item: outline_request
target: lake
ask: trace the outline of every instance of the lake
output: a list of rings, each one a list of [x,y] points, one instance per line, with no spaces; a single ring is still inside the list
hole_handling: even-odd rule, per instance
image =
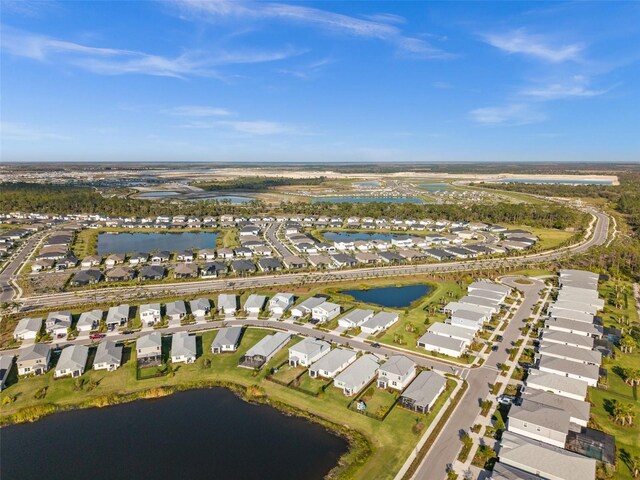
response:
[[[391,308],[403,308],[408,307],[411,303],[428,294],[432,289],[429,285],[421,284],[398,287],[394,286],[365,289],[343,290],[340,293],[351,296],[357,301],[378,305]]]
[[[567,180],[559,179],[505,179],[497,181],[500,183],[518,183],[541,184],[552,184],[575,185],[611,185],[614,183],[609,180],[583,180],[565,179]]]
[[[192,249],[215,248],[218,233],[202,232],[160,233],[145,233],[138,232],[134,233],[104,233],[98,234],[97,254],[102,255],[114,253],[132,253],[137,251],[150,252],[158,250],[178,251],[188,249]]]
[[[430,183],[428,184],[420,184],[418,185],[421,189],[429,191],[445,191],[450,189],[450,184],[444,183]]]
[[[361,182],[356,182],[355,181],[354,186],[363,187],[378,187],[380,186],[380,182],[378,181],[363,181]]]
[[[181,193],[180,192],[170,191],[154,191],[152,192],[145,192],[138,195],[136,196],[139,198],[148,198],[146,199],[160,198],[176,196],[181,195]]]
[[[14,425],[2,429],[2,455],[1,476],[6,479],[101,480],[151,478],[155,480],[197,479],[301,479],[320,480],[336,465],[339,458],[347,449],[347,442],[322,427],[300,418],[287,416],[269,406],[248,404],[226,389],[216,388],[181,392],[157,400],[143,400],[101,409],[91,409],[55,414],[31,424]]]
[[[312,199],[312,203],[318,203],[322,202],[333,203],[374,203],[372,202],[381,203],[426,203],[422,199],[415,197],[377,197],[355,196],[346,196],[344,197],[317,197]]]
[[[396,236],[392,234],[382,233],[352,232],[339,232],[327,231],[322,233],[325,239],[333,242],[346,241],[353,241],[364,240],[362,241],[379,240],[389,241]]]
[[[204,200],[211,201],[228,202],[234,204],[240,204],[247,203],[251,202],[255,200],[254,198],[250,197],[231,195],[216,195],[218,196],[197,198],[194,200]]]

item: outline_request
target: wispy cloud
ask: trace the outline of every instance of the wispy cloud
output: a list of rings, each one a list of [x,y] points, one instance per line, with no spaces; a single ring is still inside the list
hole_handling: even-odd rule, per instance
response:
[[[475,109],[470,112],[470,118],[477,123],[484,125],[523,125],[540,122],[545,120],[545,115],[537,110],[533,109],[530,105],[522,103],[514,103],[501,106],[494,106]]]
[[[504,33],[482,35],[483,40],[487,43],[509,54],[520,54],[553,63],[559,63],[579,60],[580,56],[584,49],[584,45],[580,43],[556,44],[548,37],[541,35],[537,35],[528,33],[522,29],[517,30]]]
[[[67,140],[69,137],[40,128],[41,127],[30,126],[23,123],[5,122],[0,122],[0,138],[6,141],[13,140],[11,141],[32,142],[58,140]]]
[[[58,8],[58,2],[51,0],[2,0],[2,11],[5,15],[9,13],[29,17],[38,17],[48,12]]]
[[[294,133],[296,132],[296,128],[290,125],[277,122],[267,121],[221,121],[216,124],[223,126],[228,127],[238,132],[247,134],[263,136],[266,135],[270,135]]]
[[[164,110],[164,113],[171,115],[189,117],[212,117],[227,116],[233,114],[228,110],[223,108],[198,105],[187,105],[183,106],[180,106]]]
[[[599,96],[606,93],[611,89],[599,90],[590,89],[588,79],[582,76],[574,76],[570,82],[558,83],[551,83],[546,85],[534,87],[529,87],[521,90],[520,94],[525,96],[534,98],[540,100],[558,100],[572,98],[586,98]]]
[[[139,74],[182,78],[188,76],[203,76],[220,77],[214,67],[235,64],[263,63],[286,59],[301,52],[290,47],[274,51],[225,51],[217,52],[187,51],[172,58],[133,50],[94,47],[31,33],[4,26],[2,30],[3,34],[2,50],[8,54],[48,63],[60,63],[80,68],[94,73],[108,75]]]
[[[303,79],[309,79],[313,77],[326,67],[336,62],[331,58],[325,58],[320,60],[319,60],[292,68],[281,68],[277,70],[278,72],[298,78]]]
[[[363,19],[311,7],[278,3],[246,2],[238,0],[177,0],[171,5],[178,5],[182,13],[196,19],[206,18],[210,21],[235,20],[239,21],[262,20],[267,19],[292,23],[309,25],[350,36],[362,38],[375,39],[387,42],[397,47],[400,52],[416,57],[428,59],[437,59],[450,58],[454,55],[433,46],[421,39],[409,36],[396,26],[401,17],[382,14],[383,17]]]

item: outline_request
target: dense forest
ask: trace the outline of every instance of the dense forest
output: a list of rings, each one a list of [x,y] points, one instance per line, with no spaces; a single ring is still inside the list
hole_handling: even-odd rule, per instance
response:
[[[71,187],[39,184],[18,183],[14,184],[0,184],[0,212],[85,213],[101,213],[112,216],[146,216],[183,214],[200,216],[232,213],[248,215],[265,212],[314,215],[367,216],[378,218],[422,218],[429,217],[439,219],[478,221],[490,223],[506,223],[528,225],[533,227],[556,228],[562,229],[570,227],[585,226],[587,216],[572,209],[558,205],[537,206],[533,209],[530,205],[503,203],[489,207],[480,204],[467,207],[452,205],[373,203],[352,204],[344,203],[339,204],[327,203],[283,202],[278,206],[270,207],[258,201],[239,206],[223,202],[182,202],[173,200],[153,201],[119,197],[106,197],[90,187]]]
[[[277,186],[308,185],[318,185],[322,183],[327,179],[324,176],[307,178],[267,177],[255,176],[244,177],[228,180],[209,182],[202,182],[194,183],[193,186],[209,191],[233,190],[256,191],[264,191]]]

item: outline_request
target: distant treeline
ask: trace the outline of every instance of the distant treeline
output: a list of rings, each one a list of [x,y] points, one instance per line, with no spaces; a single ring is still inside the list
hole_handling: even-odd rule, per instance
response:
[[[277,206],[270,207],[262,202],[253,202],[241,205],[233,205],[223,202],[181,202],[173,200],[152,201],[129,198],[103,196],[93,188],[20,183],[0,184],[0,212],[77,213],[100,213],[112,216],[149,216],[182,214],[200,216],[234,213],[248,215],[268,212],[275,213],[340,216],[345,218],[351,216],[382,218],[426,218],[477,221],[489,223],[508,223],[561,229],[586,225],[587,216],[570,208],[558,205],[547,205],[532,207],[526,204],[503,203],[489,206],[478,204],[470,206],[378,203],[327,203],[283,202]]]
[[[325,176],[305,178],[270,177],[254,176],[249,177],[242,177],[230,180],[207,182],[199,182],[192,185],[208,191],[235,190],[241,190],[262,191],[279,186],[306,185],[318,185],[322,183],[326,180]]]

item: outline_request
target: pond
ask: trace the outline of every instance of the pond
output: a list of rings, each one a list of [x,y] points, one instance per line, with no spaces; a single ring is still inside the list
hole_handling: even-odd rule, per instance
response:
[[[430,183],[426,184],[419,184],[419,187],[424,190],[437,192],[440,191],[446,191],[450,189],[450,184],[444,183]]]
[[[248,203],[254,201],[255,199],[251,197],[240,196],[234,195],[216,195],[218,196],[208,197],[195,198],[195,200],[203,200],[210,201],[227,202],[233,204],[239,204]]]
[[[354,186],[363,187],[378,187],[380,186],[380,182],[378,181],[363,181],[361,182],[356,182],[355,181]]]
[[[322,202],[333,203],[425,203],[425,201],[416,197],[378,197],[356,196],[347,196],[343,197],[317,197],[312,199],[312,203],[318,203]]]
[[[339,458],[347,449],[347,443],[324,428],[301,418],[289,417],[270,407],[246,403],[226,389],[216,388],[181,392],[157,400],[143,400],[101,409],[91,409],[55,414],[33,423],[10,426],[2,429],[2,477],[8,479],[23,479],[45,478],[49,480],[100,480],[150,478],[156,480],[197,479],[258,479],[271,478],[296,480],[301,478],[321,480],[336,464]]]
[[[215,248],[218,233],[202,232],[160,233],[146,233],[139,232],[135,233],[104,233],[98,234],[97,254],[101,255],[105,255],[113,253],[132,253],[137,251],[152,252],[157,250],[178,251],[188,249],[192,249]]]
[[[499,180],[499,183],[518,183],[541,184],[551,184],[574,185],[611,185],[614,183],[610,180],[589,180],[567,179],[506,179],[502,180]]]
[[[180,192],[170,191],[153,191],[151,192],[147,192],[141,193],[136,197],[139,198],[145,198],[149,199],[158,198],[178,196],[182,194]]]
[[[362,241],[378,240],[389,241],[396,236],[392,234],[384,233],[351,232],[339,232],[327,231],[321,233],[326,240],[334,242],[347,241],[355,241],[364,240]]]
[[[353,297],[356,301],[378,305],[391,308],[405,308],[412,304],[413,302],[426,295],[432,290],[431,286],[423,284],[418,284],[414,285],[381,287],[368,289],[343,290],[339,293]]]

